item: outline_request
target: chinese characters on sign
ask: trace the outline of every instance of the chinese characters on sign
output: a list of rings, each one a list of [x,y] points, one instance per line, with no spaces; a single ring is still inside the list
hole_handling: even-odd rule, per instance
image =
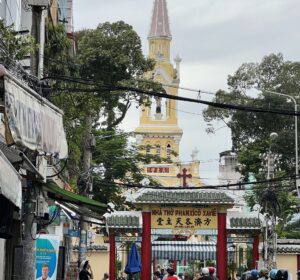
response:
[[[168,173],[170,172],[169,167],[147,167],[146,172],[149,173]]]
[[[176,208],[153,208],[151,211],[151,228],[164,229],[217,229],[217,208],[193,208],[180,207]]]

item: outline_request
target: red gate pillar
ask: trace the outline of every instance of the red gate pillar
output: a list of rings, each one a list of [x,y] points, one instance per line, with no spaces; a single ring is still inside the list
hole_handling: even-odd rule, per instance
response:
[[[115,280],[116,278],[115,272],[116,260],[116,249],[115,236],[114,234],[110,234],[109,237],[110,250],[109,267],[109,280]]]
[[[147,210],[143,209],[142,216],[143,221],[142,228],[142,240],[141,255],[142,267],[141,276],[141,280],[147,280],[151,279],[151,214],[150,210],[146,211]]]
[[[153,273],[157,271],[156,266],[156,261],[154,257],[153,262]]]
[[[253,246],[253,258],[252,269],[257,268],[257,261],[259,261],[259,237],[257,234],[255,237],[254,235]]]
[[[218,279],[221,280],[227,280],[227,240],[226,223],[226,219],[227,209],[226,208],[219,209],[218,214],[218,225],[217,246],[217,269]]]
[[[177,260],[173,260],[173,269],[176,274],[177,272]]]

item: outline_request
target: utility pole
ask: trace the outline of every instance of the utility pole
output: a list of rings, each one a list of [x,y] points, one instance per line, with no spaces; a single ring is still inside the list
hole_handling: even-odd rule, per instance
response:
[[[24,211],[23,220],[24,224],[23,247],[23,280],[31,280],[36,278],[36,239],[37,225],[35,220],[36,216],[36,201],[35,192],[34,187],[35,189],[34,181],[30,177],[34,174],[27,173],[26,186],[24,204]]]
[[[24,209],[23,222],[24,227],[23,244],[23,264],[22,271],[24,280],[29,280],[36,279],[36,235],[37,231],[36,214],[36,202],[37,198],[35,189],[36,187],[35,175],[30,172],[27,172],[27,179],[25,191]],[[41,1],[29,0],[27,4],[31,6],[32,12],[32,24],[31,35],[35,38],[36,42],[40,45],[40,50],[34,50],[31,54],[31,75],[41,78],[42,76],[42,68],[43,67],[39,68],[39,63],[41,66],[39,59],[39,54],[43,57],[43,46],[44,42],[40,40],[44,38],[44,30],[45,20],[41,21],[42,15],[45,17],[45,15],[43,11],[48,5],[47,1]],[[35,157],[30,159],[35,163],[36,159]]]
[[[264,248],[264,255],[265,267],[269,269],[277,268],[276,258],[277,248],[277,244],[276,221],[276,209],[274,209],[267,204],[266,207],[265,221]],[[274,178],[276,157],[274,153],[271,152],[271,145],[267,154],[267,180],[270,180]],[[267,192],[272,192],[275,190],[269,181],[268,186]],[[270,137],[272,142],[278,135],[277,133],[271,133]]]
[[[92,153],[92,116],[89,112],[85,118],[85,133],[84,146],[82,163],[83,169],[84,188],[81,193],[83,195],[88,195],[88,192],[92,192],[92,185],[90,171],[91,167]],[[81,216],[80,223],[80,232],[79,255],[79,263],[86,260],[87,244],[87,235],[89,228],[89,223],[85,221],[87,217]]]

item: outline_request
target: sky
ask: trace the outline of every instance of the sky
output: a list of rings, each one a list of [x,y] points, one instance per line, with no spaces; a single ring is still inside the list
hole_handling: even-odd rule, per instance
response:
[[[171,55],[173,59],[177,54],[182,58],[180,76],[180,86],[200,90],[215,92],[219,89],[227,90],[227,77],[235,72],[242,63],[249,62],[260,62],[264,55],[281,52],[286,60],[300,61],[300,17],[300,0],[178,0],[168,0],[168,11],[172,36]],[[212,135],[208,135],[205,130],[207,126],[202,116],[202,112],[205,106],[197,104],[178,102],[178,115],[179,125],[184,132],[180,145],[180,160],[185,161],[191,160],[190,154],[195,146],[199,150],[200,174],[206,184],[214,184],[218,175],[218,160],[220,152],[231,149],[231,138],[230,131],[221,123],[214,123],[214,127],[218,130]],[[100,23],[108,21],[113,22],[122,20],[131,25],[141,38],[144,55],[148,54],[148,45],[147,36],[149,31],[152,12],[153,0],[74,0],[74,29],[94,28]],[[129,131],[133,130],[138,126],[139,110],[134,105],[123,123],[123,128]],[[179,95],[196,98],[198,94],[180,90]],[[213,96],[201,94],[201,99],[210,100]]]

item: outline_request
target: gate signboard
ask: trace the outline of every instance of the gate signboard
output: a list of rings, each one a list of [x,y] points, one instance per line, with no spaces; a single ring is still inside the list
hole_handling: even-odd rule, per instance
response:
[[[200,208],[184,207],[169,208],[165,207],[158,208],[151,208],[151,228],[156,229],[210,229],[217,229],[217,208],[215,207]]]

